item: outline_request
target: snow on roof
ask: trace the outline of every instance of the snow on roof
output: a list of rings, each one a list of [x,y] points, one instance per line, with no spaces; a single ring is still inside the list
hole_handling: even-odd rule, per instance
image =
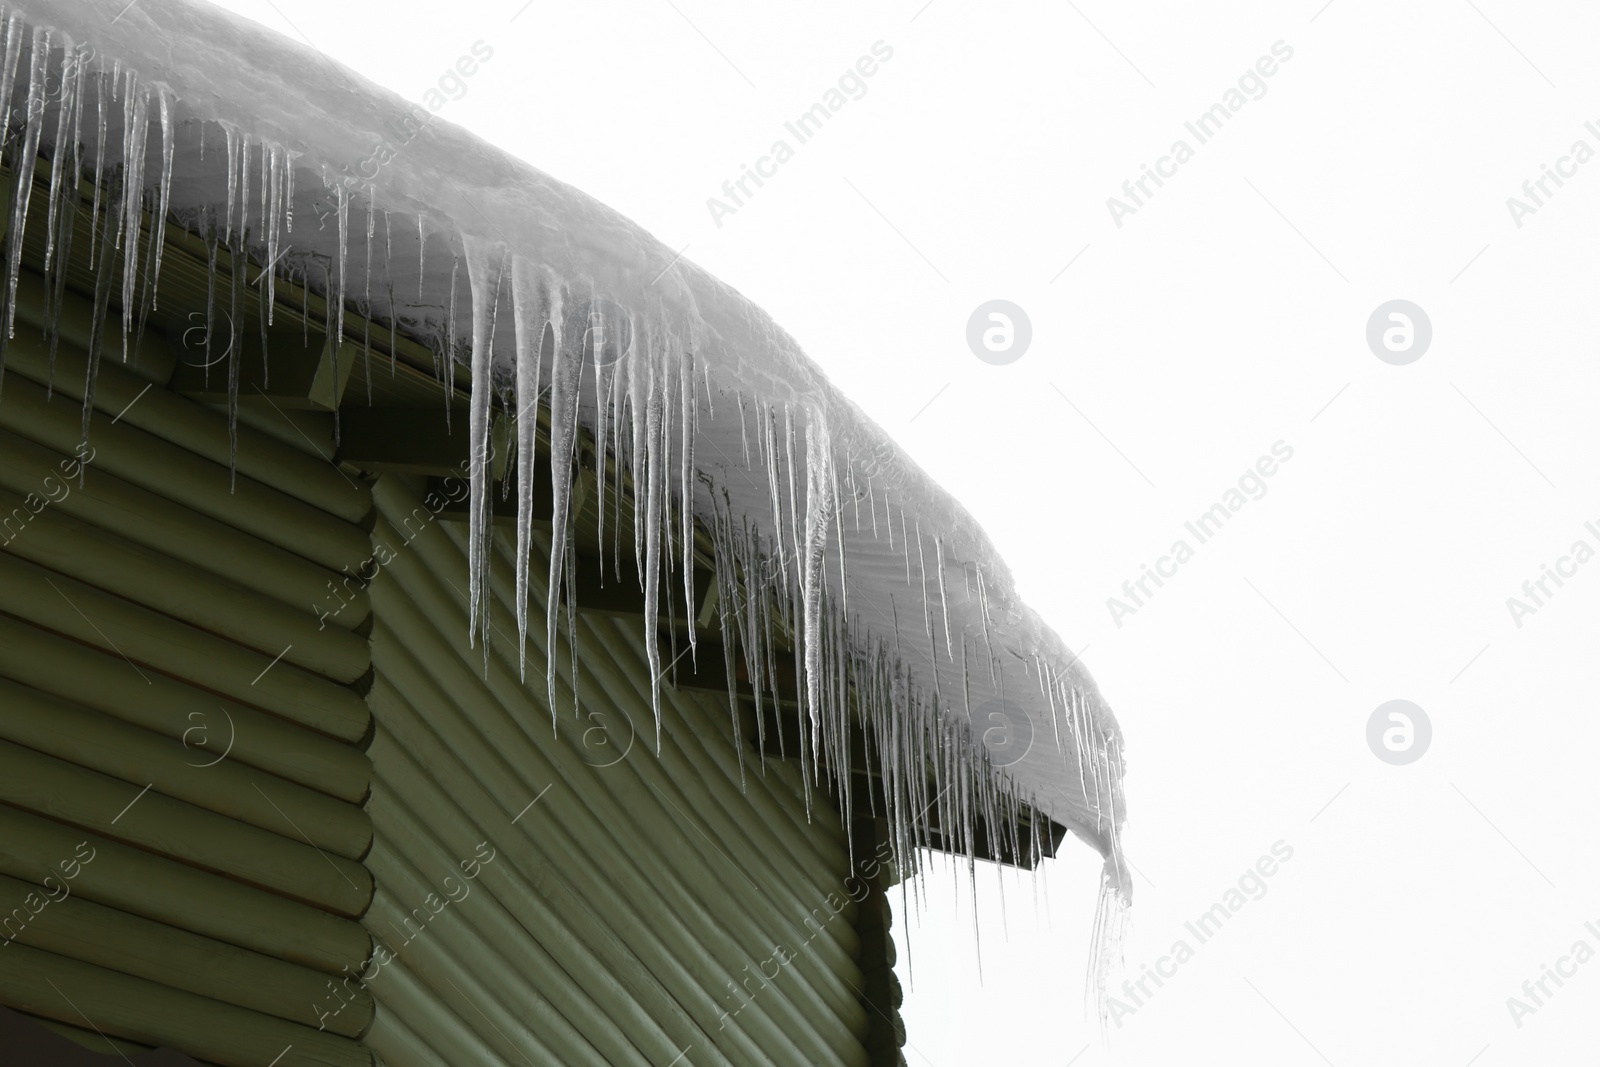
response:
[[[338,303],[388,321],[473,368],[472,439],[486,441],[492,402],[539,396],[551,406],[559,530],[578,425],[633,474],[644,575],[685,566],[695,519],[714,539],[726,643],[739,649],[759,692],[774,640],[795,645],[813,772],[842,770],[850,720],[865,725],[889,791],[896,842],[912,852],[930,818],[958,849],[1028,804],[1088,840],[1106,857],[1096,938],[1103,943],[1132,893],[1117,837],[1123,820],[1121,731],[1083,665],[1018,597],[1011,576],[978,523],[833,385],[763,310],[608,207],[289,39],[191,0],[27,0],[7,13],[2,98],[22,141],[15,166],[26,171],[37,153],[113,180],[118,162],[140,176],[117,210],[164,209],[188,226],[287,270],[304,271]],[[593,358],[585,328],[610,309],[615,360]],[[475,549],[487,535],[488,485],[480,470],[474,486]],[[520,419],[520,469],[531,471],[534,419]],[[139,266],[130,264],[123,291],[133,303]],[[474,592],[489,553],[474,552]],[[646,590],[650,598],[672,595],[672,580]],[[156,241],[141,269],[160,269]],[[559,589],[564,564],[558,552],[550,577]]]

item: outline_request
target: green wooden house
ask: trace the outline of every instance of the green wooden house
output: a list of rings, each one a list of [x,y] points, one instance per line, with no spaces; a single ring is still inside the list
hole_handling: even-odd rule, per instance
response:
[[[3,13],[3,374],[0,385],[0,1042],[16,1063],[211,1063],[242,1067],[570,1064],[892,1064],[904,1062],[889,897],[931,849],[1032,868],[1073,833],[1107,857],[1099,927],[1109,942],[1128,890],[1117,837],[1122,822],[1120,733],[1080,663],[1019,603],[980,529],[843,399],[759,310],[598,204],[274,35],[188,0],[24,3]]]

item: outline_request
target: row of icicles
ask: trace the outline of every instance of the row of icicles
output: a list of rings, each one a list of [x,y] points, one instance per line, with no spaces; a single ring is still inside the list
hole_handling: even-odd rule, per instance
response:
[[[735,736],[741,730],[735,681],[741,661],[756,704],[757,748],[766,759],[765,711],[779,700],[780,659],[791,646],[803,729],[799,751],[809,808],[813,786],[830,782],[847,825],[854,816],[851,733],[859,730],[882,791],[868,791],[873,814],[887,818],[896,852],[920,868],[919,847],[936,843],[965,854],[970,872],[980,839],[1036,860],[1049,840],[1009,775],[992,764],[972,725],[970,659],[998,688],[997,657],[988,644],[989,605],[980,568],[968,568],[967,591],[985,624],[980,648],[951,636],[944,542],[932,537],[935,574],[930,584],[923,534],[898,513],[909,596],[876,625],[851,612],[843,542],[849,500],[855,529],[895,543],[894,508],[839,460],[823,413],[734,394],[746,476],[766,485],[760,515],[695,463],[702,416],[714,418],[710,368],[699,364],[697,318],[656,305],[623,310],[593,290],[501,246],[461,235],[471,306],[469,436],[472,443],[469,556],[472,637],[487,635],[491,493],[516,493],[517,623],[525,673],[538,406],[547,405],[554,508],[545,647],[555,649],[559,625],[574,629],[571,490],[582,431],[588,431],[598,474],[601,570],[606,550],[607,470],[612,469],[612,572],[620,573],[623,492],[632,484],[634,561],[643,580],[645,636],[659,744],[659,688],[676,658],[663,665],[659,619],[694,612],[697,529],[709,542]],[[121,360],[136,352],[157,296],[174,176],[177,101],[166,87],[11,13],[4,21],[0,97],[14,182],[5,254],[0,366],[14,328],[24,232],[41,152],[49,158],[44,264],[52,369],[73,242],[86,239],[95,292],[82,430],[87,435],[113,291],[120,297]],[[226,200],[177,220],[206,239],[209,263],[205,340],[208,364],[219,311],[226,317],[230,438],[235,445],[245,292],[257,285],[263,359],[276,301],[275,275],[301,267],[300,292],[311,289],[310,267],[317,264],[335,359],[343,346],[349,283],[351,191],[329,168],[322,173],[337,212],[337,248],[291,254],[296,156],[286,146],[253,140],[238,127],[220,123],[227,170]],[[1073,758],[1091,818],[1113,842],[1106,881],[1123,887],[1115,798],[1121,753],[1069,677],[1037,657],[1024,663],[1049,707],[1057,746]],[[450,271],[449,302],[425,306],[426,234],[418,217],[418,320],[406,330],[431,342],[439,380],[451,383],[456,356],[458,259]],[[393,247],[389,216],[367,187],[361,300],[363,349],[370,364],[374,244],[379,216],[392,357],[400,307],[387,278]],[[506,486],[494,486],[488,459],[490,424],[498,400],[516,432]],[[908,662],[901,639],[901,609],[917,612],[934,655],[930,689]],[[503,301],[509,303],[515,358],[509,369],[494,363],[494,338]],[[611,308],[613,346],[605,359],[593,332],[601,307]],[[1114,912],[1103,891],[1096,941],[1110,938]],[[152,116],[159,140],[155,181],[145,182]],[[217,270],[231,272],[228,307],[215,307]],[[91,182],[86,236],[78,182]],[[247,278],[250,256],[273,266]],[[547,670],[552,717],[556,714],[554,672]],[[687,654],[697,655],[696,626],[689,626]],[[11,98],[23,84],[19,123]],[[682,580],[682,605],[676,603],[673,574]],[[120,145],[107,142],[113,124],[120,126]]]

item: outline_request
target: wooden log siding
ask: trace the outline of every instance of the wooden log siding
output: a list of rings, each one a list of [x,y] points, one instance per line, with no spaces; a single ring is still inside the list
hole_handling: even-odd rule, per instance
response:
[[[176,359],[152,331],[136,364],[102,363],[95,393],[90,461],[75,478],[85,366],[81,301],[70,300],[49,401],[45,349],[37,337],[39,281],[26,274],[0,402],[0,522],[24,508],[0,539],[0,1001],[104,1050],[166,1045],[207,1062],[242,1067],[373,1064],[375,1056],[361,1038],[373,1021],[374,1000],[352,980],[370,961],[373,941],[359,920],[372,904],[370,762],[363,750],[373,719],[361,692],[370,669],[366,594],[342,585],[344,610],[322,622],[312,604],[370,555],[368,486],[271,434],[239,426],[237,476],[231,479],[225,415],[163,387]],[[80,845],[94,854],[63,887],[62,865]],[[318,1010],[326,996],[346,1006],[337,1014]]]
[[[830,1064],[864,1067],[898,1061],[892,955],[881,893],[853,900],[848,833],[821,797],[808,813],[798,766],[736,749],[724,696],[667,688],[659,736],[651,709],[648,659],[632,593],[575,570],[589,608],[547,648],[544,624],[549,527],[536,523],[526,678],[513,645],[512,535],[496,532],[488,659],[467,641],[466,549],[458,502],[423,504],[424,477],[455,468],[460,436],[405,431],[406,390],[390,397],[400,408],[351,411],[344,466],[332,463],[331,421],[310,411],[241,407],[236,432],[157,325],[129,363],[101,362],[87,448],[79,451],[90,305],[68,291],[55,367],[41,338],[43,282],[24,270],[0,406],[0,1001],[79,1044],[128,1055],[159,1045],[228,1067],[509,1065]],[[178,243],[167,246],[171,264],[204,279]],[[545,702],[545,664],[554,665],[556,715]],[[703,625],[715,609],[698,574]],[[354,470],[417,472],[359,478]]]
[[[533,582],[526,680],[520,675],[512,610],[509,535],[497,537],[489,660],[467,641],[467,574],[463,532],[457,524],[438,520],[408,540],[395,528],[422,503],[404,480],[387,474],[373,488],[380,513],[372,537],[395,551],[369,590],[373,606],[373,850],[367,862],[378,878],[380,894],[366,921],[375,936],[399,951],[369,982],[378,1016],[366,1040],[391,1065],[560,1063],[589,1065],[689,1063],[868,1064],[869,1022],[855,908],[843,888],[851,868],[844,828],[824,805],[806,815],[796,769],[770,760],[764,778],[747,753],[744,794],[725,699],[668,691],[658,756],[639,621],[583,615],[578,630],[581,705],[575,710],[567,639],[545,648],[543,583]],[[407,930],[402,924],[482,840],[499,851],[480,871],[469,896]],[[555,666],[557,710],[552,733],[543,667]],[[530,563],[536,576],[548,567],[543,545]],[[788,948],[788,963],[772,962],[776,946]]]

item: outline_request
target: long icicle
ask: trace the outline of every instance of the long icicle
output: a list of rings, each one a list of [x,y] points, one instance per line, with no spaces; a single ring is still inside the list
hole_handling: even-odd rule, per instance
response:
[[[58,140],[57,156],[69,156],[65,162],[67,175],[58,206],[60,216],[57,235],[58,245],[49,316],[49,347],[46,388],[47,401],[53,395],[54,371],[60,339],[61,312],[65,302],[70,256],[77,218],[81,211],[78,185],[83,163],[83,146],[80,140],[83,108],[87,84],[88,51],[78,51],[73,54],[73,68],[71,76],[71,125],[66,144],[70,146],[67,153],[63,153]],[[91,244],[90,255],[92,261],[94,250]]]
[[[124,183],[121,209],[123,216],[120,232],[124,264],[120,321],[122,330],[122,362],[127,363],[130,355],[129,336],[134,325],[138,302],[136,297],[139,261],[139,238],[142,232],[145,146],[148,132],[146,92],[139,84],[137,74],[130,68],[125,73],[123,160]]]
[[[470,488],[469,558],[469,640],[481,640],[486,674],[489,666],[489,630],[492,606],[488,583],[490,560],[490,497],[492,473],[490,430],[492,383],[491,305],[498,290],[498,257],[487,243],[463,235],[472,303],[471,393],[469,412],[469,466]]]
[[[47,234],[43,268],[47,281],[51,276],[60,222],[59,213],[64,174],[70,154],[70,131],[75,89],[74,70],[78,53],[74,49],[70,40],[63,38],[63,58],[58,77],[60,93],[57,103],[57,121],[50,168],[47,219]]]
[[[149,305],[152,311],[158,309],[157,294],[164,249],[165,223],[170,207],[173,175],[174,141],[169,95],[165,87],[157,87],[159,114],[162,137],[161,172],[156,216],[152,223],[152,267]]]
[[[556,649],[561,596],[568,549],[571,543],[569,528],[574,455],[577,444],[577,425],[581,378],[584,365],[584,347],[588,342],[587,332],[579,328],[574,336],[564,336],[558,324],[551,369],[550,430],[550,461],[552,493],[552,545],[549,564],[547,615],[547,646]],[[548,696],[553,709],[555,698],[555,670],[552,662],[546,664]]]
[[[517,479],[516,613],[521,678],[526,679],[527,614],[529,595],[529,560],[534,547],[532,538],[534,470],[537,441],[537,405],[547,318],[559,323],[559,312],[546,313],[545,279],[524,257],[516,255],[512,264],[512,295],[516,349],[514,426],[517,437],[516,469]],[[552,725],[555,729],[554,703],[551,699]]]
[[[49,32],[35,29],[29,68],[29,86],[25,106],[26,127],[23,141],[14,159],[15,183],[12,195],[12,218],[6,241],[7,257],[4,302],[4,322],[0,332],[0,383],[3,383],[6,348],[14,333],[16,298],[23,246],[24,233],[45,110],[43,95],[50,40]]]

